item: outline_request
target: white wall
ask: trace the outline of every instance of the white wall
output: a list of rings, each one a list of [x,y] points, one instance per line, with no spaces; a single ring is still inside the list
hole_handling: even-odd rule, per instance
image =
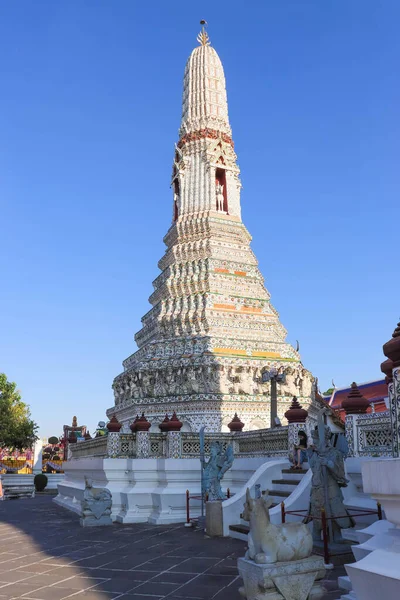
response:
[[[113,501],[112,512],[112,520],[124,523],[138,522],[167,523],[186,522],[186,489],[193,495],[199,495],[201,483],[200,474],[200,461],[196,459],[166,459],[162,458],[134,459],[117,459],[83,458],[68,461],[64,464],[65,478],[58,486],[58,495],[53,501],[79,514],[81,510],[80,503],[83,497],[85,475],[92,478],[94,487],[107,487],[112,494]],[[232,493],[240,491],[260,465],[267,460],[261,456],[253,458],[236,458],[231,469],[225,475],[221,485],[224,492],[229,487]],[[191,506],[191,516],[197,516],[200,511],[200,501],[192,501]]]

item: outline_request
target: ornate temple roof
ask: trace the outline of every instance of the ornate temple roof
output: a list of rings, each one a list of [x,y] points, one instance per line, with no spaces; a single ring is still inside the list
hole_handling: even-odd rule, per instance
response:
[[[229,121],[226,89],[224,71],[221,61],[215,49],[211,47],[209,39],[204,27],[198,36],[199,46],[194,49],[188,59],[185,67],[183,96],[182,117],[180,132],[181,136],[188,133],[208,128],[220,131],[230,136],[231,132]]]
[[[388,391],[387,384],[384,379],[359,384],[358,387],[364,397],[368,399],[370,403],[374,405],[374,410],[377,412],[381,412],[387,410],[385,403],[385,399],[388,395]],[[347,397],[351,390],[351,387],[336,389],[330,397],[325,397],[325,399],[331,408],[340,410],[343,414],[344,419],[344,411],[342,411],[342,403]],[[371,408],[367,411],[370,412]]]

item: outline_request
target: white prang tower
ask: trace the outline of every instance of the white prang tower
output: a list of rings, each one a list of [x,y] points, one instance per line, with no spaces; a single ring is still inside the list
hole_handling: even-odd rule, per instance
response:
[[[123,362],[124,371],[114,379],[115,406],[106,411],[109,416],[113,414],[127,427],[143,410],[155,431],[166,414],[175,410],[186,430],[196,431],[204,424],[209,432],[224,430],[236,411],[245,425],[245,430],[269,427],[270,403],[270,383],[262,383],[262,371],[273,369],[285,374],[285,383],[277,383],[278,413],[281,420],[295,394],[306,408],[311,399],[312,375],[301,365],[299,353],[285,340],[286,332],[273,306],[250,245],[251,237],[241,220],[239,169],[232,139],[223,67],[203,27],[198,37],[199,46],[194,49],[187,62],[184,77],[182,118],[178,142],[175,146],[172,179],[173,201],[172,224],[164,239],[167,249],[159,264],[161,272],[153,283],[154,291],[150,297],[151,309],[142,319],[142,329],[134,336],[139,349]]]

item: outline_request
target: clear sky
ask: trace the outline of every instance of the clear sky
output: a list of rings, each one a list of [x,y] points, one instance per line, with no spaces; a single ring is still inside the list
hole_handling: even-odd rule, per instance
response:
[[[45,436],[59,434],[75,413],[92,430],[112,404],[112,379],[122,371],[121,361],[135,351],[133,336],[140,326],[164,250],[162,239],[170,224],[172,195],[169,188],[174,144],[178,138],[184,63],[195,45],[201,17],[208,20],[211,40],[225,67],[231,125],[241,171],[243,219],[253,237],[253,246],[273,302],[293,344],[299,339],[303,364],[319,377],[321,389],[359,382],[380,377],[381,345],[389,339],[400,314],[399,241],[399,39],[400,3],[396,0],[377,0],[162,1],[142,2],[131,0],[3,0],[0,4],[0,252],[1,281],[0,306],[0,369],[16,382]]]

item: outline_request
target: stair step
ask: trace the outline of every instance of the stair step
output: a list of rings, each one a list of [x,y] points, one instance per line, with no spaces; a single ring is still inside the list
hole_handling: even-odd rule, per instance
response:
[[[288,468],[290,469],[282,469],[282,473],[287,474],[306,474],[308,471],[308,469],[292,469]]]
[[[344,590],[349,592],[352,591],[352,585],[349,576],[339,576],[338,579],[338,585],[341,590]]]
[[[229,528],[232,532],[233,531],[247,535],[249,532],[249,526],[241,524],[233,524],[235,525],[230,525]]]
[[[274,484],[287,485],[292,485],[297,486],[299,482],[299,481],[291,479],[275,479],[277,480],[272,480],[273,485]]]
[[[285,497],[285,498],[290,496],[292,492],[290,491],[285,491],[275,490],[271,489],[270,491],[269,489],[269,495],[272,497]]]

